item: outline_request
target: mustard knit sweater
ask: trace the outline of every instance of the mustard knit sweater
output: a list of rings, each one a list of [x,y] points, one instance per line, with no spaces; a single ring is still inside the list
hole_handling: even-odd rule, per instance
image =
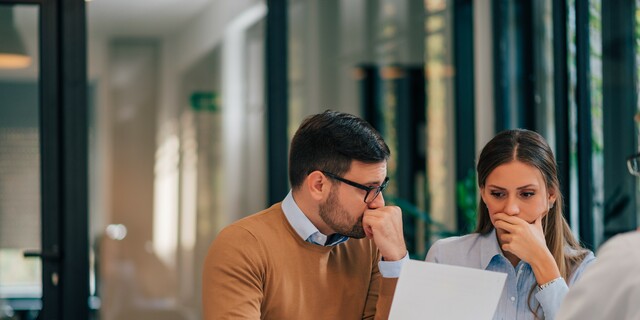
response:
[[[397,279],[393,278],[382,278],[378,268],[380,256],[372,240],[366,239],[350,239],[346,242],[333,247],[323,247],[303,241],[287,221],[279,203],[270,208],[238,221],[222,230],[211,246],[205,261],[203,275],[203,301],[204,319],[348,319],[387,319]]]

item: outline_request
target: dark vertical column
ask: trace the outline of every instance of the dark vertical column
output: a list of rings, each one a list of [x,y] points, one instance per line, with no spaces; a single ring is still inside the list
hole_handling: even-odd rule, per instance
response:
[[[61,278],[63,301],[63,319],[87,319],[89,315],[88,301],[89,293],[88,179],[88,125],[86,25],[85,0],[62,0],[58,2],[60,7],[58,29],[61,36],[59,44],[60,56],[59,60],[61,69],[59,71],[61,117],[62,157],[62,214],[63,218],[62,229],[63,253]]]
[[[470,178],[474,175],[475,161],[475,122],[474,89],[474,65],[473,61],[474,49],[473,26],[473,0],[455,0],[453,48],[455,73],[454,83],[456,94],[455,104],[456,160],[456,183],[460,183],[465,180]],[[470,231],[469,222],[462,207],[458,206],[457,214],[458,230],[463,231]]]
[[[495,132],[503,131],[509,127],[510,111],[507,105],[508,97],[504,94],[508,89],[508,79],[506,75],[508,71],[504,60],[508,52],[507,36],[506,31],[508,12],[508,5],[506,0],[494,0],[491,2],[492,8],[492,14],[493,20],[492,24],[493,44],[494,92],[494,122]]]
[[[569,199],[570,191],[570,131],[568,89],[568,69],[567,60],[568,54],[567,29],[568,13],[566,1],[552,1],[553,19],[553,51],[554,85],[555,124],[556,144],[555,154],[557,161],[561,193],[565,197],[564,206],[565,217],[570,224],[574,223],[570,219],[570,203]]]
[[[397,80],[396,83],[398,102],[395,122],[397,138],[398,157],[397,176],[398,196],[402,199],[415,203],[415,172],[423,170],[420,161],[423,156],[419,154],[421,148],[418,144],[419,140],[420,128],[425,125],[424,107],[425,103],[425,90],[424,69],[419,66],[417,67],[405,67],[403,71],[403,77]]]
[[[518,127],[534,130],[536,121],[535,105],[534,101],[535,83],[534,66],[535,68],[534,54],[538,49],[535,45],[534,36],[533,3],[528,1],[516,1],[512,4],[516,9],[516,19],[520,25],[519,29],[519,33],[516,37],[516,45],[515,49],[518,59],[516,63],[519,74],[518,81],[519,93],[517,98],[518,102]]]
[[[397,102],[395,120],[397,140],[397,161],[396,175],[397,197],[403,201],[410,203],[417,203],[416,194],[416,174],[423,171],[424,157],[421,152],[424,148],[418,145],[422,142],[418,138],[421,133],[426,121],[424,113],[425,99],[425,87],[424,70],[422,66],[403,68],[402,77],[395,81]],[[407,249],[412,253],[416,252],[416,235],[415,228],[416,222],[415,218],[409,215],[403,215],[405,238],[407,242]]]
[[[45,1],[41,2],[40,23],[40,69],[41,155],[42,179],[41,183],[42,207],[43,308],[39,317],[45,319],[89,319],[88,299],[89,295],[88,177],[86,47],[85,1],[79,0]]]
[[[507,129],[520,128],[535,129],[534,93],[534,61],[533,54],[534,50],[533,41],[533,3],[525,1],[503,0],[494,0],[492,4],[494,51],[494,69],[495,129],[497,133]]]
[[[268,202],[272,204],[282,200],[288,191],[287,151],[288,141],[287,129],[288,123],[288,101],[287,56],[288,23],[287,0],[267,0],[268,13],[266,19],[266,89],[268,160]]]
[[[627,157],[636,151],[636,138],[633,118],[637,108],[636,81],[635,32],[635,1],[602,1],[603,69],[603,103],[604,165],[604,240],[618,233],[633,230],[637,225],[637,218],[635,210],[636,184],[635,177],[628,174],[625,162]]]
[[[380,129],[380,115],[377,108],[377,104],[378,72],[378,68],[371,64],[362,64],[355,69],[358,76],[358,83],[361,103],[360,107],[361,113],[366,121],[368,122],[377,129]]]
[[[58,61],[60,41],[60,36],[57,31],[59,18],[57,2],[52,0],[42,2],[40,17],[40,96],[41,184],[41,209],[42,237],[41,235],[43,305],[39,317],[43,319],[63,319],[62,312],[62,288],[51,279],[61,274],[60,259],[62,249],[61,236],[61,231],[62,204],[61,197],[63,193],[60,183],[62,176],[61,169],[60,134],[61,98],[59,89],[61,85],[57,79],[60,72]]]
[[[595,244],[594,229],[593,204],[593,190],[592,153],[592,136],[590,86],[590,51],[589,28],[589,0],[576,0],[576,40],[577,88],[576,88],[578,144],[577,148],[578,156],[579,198],[579,208],[580,220],[579,224],[580,238],[588,248],[593,249]]]

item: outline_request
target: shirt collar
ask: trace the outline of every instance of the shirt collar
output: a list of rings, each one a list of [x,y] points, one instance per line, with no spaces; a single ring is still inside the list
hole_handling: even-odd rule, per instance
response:
[[[295,231],[303,240],[317,244],[331,246],[339,244],[347,240],[349,237],[338,235],[329,237],[321,233],[301,210],[293,197],[291,189],[283,201],[281,206],[286,218]]]
[[[502,253],[500,249],[499,244],[497,240],[495,228],[493,228],[491,232],[480,236],[480,240],[481,242],[480,246],[481,254],[480,258],[481,260],[481,267],[486,270],[490,263],[494,258],[496,256],[500,256]]]
[[[319,231],[311,222],[301,210],[296,203],[294,199],[291,190],[282,202],[282,209],[288,221],[294,229],[299,236],[305,241],[313,234]]]

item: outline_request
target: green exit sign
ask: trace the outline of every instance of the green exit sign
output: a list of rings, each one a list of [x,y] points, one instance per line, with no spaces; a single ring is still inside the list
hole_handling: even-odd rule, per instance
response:
[[[219,109],[219,97],[217,93],[211,92],[193,92],[190,99],[192,109],[196,111],[204,111],[217,112]]]

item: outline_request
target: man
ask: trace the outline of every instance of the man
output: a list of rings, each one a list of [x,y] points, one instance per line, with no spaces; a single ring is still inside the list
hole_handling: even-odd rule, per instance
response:
[[[365,121],[352,115],[331,111],[307,117],[292,139],[289,158],[289,177],[292,189],[283,201],[263,211],[238,221],[221,231],[210,248],[204,265],[203,278],[203,307],[205,319],[383,319],[387,317],[402,263],[409,259],[403,237],[401,209],[385,205],[382,193],[389,181],[386,175],[390,151],[380,134]]]
[[[628,232],[614,237],[605,243],[599,250],[596,261],[585,272],[580,281],[576,283],[568,293],[558,314],[558,319],[640,319],[640,258],[640,232]],[[629,158],[627,162],[629,170],[633,175],[640,176],[640,153]]]

